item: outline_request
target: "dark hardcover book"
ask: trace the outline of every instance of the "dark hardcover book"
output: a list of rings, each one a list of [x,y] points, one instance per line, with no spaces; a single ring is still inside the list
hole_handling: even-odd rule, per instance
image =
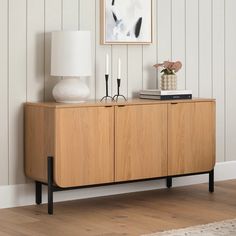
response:
[[[188,99],[192,99],[192,94],[176,95],[144,95],[140,94],[140,98],[143,99],[159,100],[175,100]]]

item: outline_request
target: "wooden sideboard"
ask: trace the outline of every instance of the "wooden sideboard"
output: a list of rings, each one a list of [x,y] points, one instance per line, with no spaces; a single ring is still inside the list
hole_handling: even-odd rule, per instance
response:
[[[36,181],[36,203],[41,204],[42,184],[48,185],[48,213],[53,214],[53,192],[57,191],[104,184],[110,184],[156,178],[167,178],[167,186],[172,187],[172,177],[203,173],[209,173],[210,179],[209,191],[213,192],[215,157],[215,99],[200,99],[169,101],[143,100],[138,99],[125,102],[112,102],[102,103],[97,101],[78,104],[38,103],[25,103],[25,172],[28,177]]]

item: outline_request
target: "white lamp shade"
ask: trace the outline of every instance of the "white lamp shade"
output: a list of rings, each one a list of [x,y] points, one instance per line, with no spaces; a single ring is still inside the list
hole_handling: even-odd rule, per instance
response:
[[[52,32],[51,57],[51,76],[71,76],[75,77],[80,76],[91,76],[91,36],[90,31],[60,31],[56,32]]]

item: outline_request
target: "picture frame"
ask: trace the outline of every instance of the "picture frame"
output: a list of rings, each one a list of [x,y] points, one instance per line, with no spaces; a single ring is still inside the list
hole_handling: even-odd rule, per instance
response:
[[[152,44],[153,40],[153,25],[152,0],[100,0],[100,17],[101,23],[100,34],[101,44],[105,45],[120,44],[138,44]]]

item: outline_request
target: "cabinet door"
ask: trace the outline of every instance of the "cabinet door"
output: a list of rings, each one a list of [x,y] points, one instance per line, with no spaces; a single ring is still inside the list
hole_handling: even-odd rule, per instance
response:
[[[86,107],[84,108],[73,108],[57,109],[56,114],[56,159],[55,180],[56,184],[62,187],[77,186],[96,184],[106,183],[114,181],[114,107]]]
[[[215,102],[197,102],[195,103],[187,103],[169,104],[168,107],[168,175],[174,175],[203,172],[212,170],[215,164]]]
[[[115,122],[115,181],[124,181],[158,177],[167,175],[167,104],[161,104],[159,105],[140,105],[132,106],[116,107]]]

